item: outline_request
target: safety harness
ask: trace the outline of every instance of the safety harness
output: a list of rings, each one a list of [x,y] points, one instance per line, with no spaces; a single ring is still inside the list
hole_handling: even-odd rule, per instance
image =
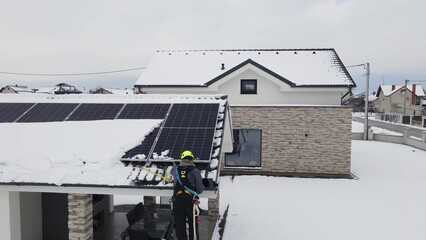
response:
[[[174,189],[174,196],[179,196],[182,194],[187,194],[194,197],[197,196],[198,198],[198,195],[189,182],[188,178],[187,177],[190,172],[195,168],[191,166],[181,168],[177,165],[175,175],[177,179],[177,183]]]

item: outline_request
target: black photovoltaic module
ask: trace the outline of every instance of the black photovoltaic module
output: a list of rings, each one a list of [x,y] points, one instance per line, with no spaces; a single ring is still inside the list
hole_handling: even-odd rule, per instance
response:
[[[18,118],[32,107],[35,103],[0,103],[0,122],[15,122]]]
[[[174,104],[167,119],[167,121],[164,127],[175,127],[202,128],[215,128],[217,121],[217,119],[219,104]]]
[[[123,106],[125,104],[81,104],[76,110],[67,120],[68,121],[79,121],[100,120],[110,120],[115,119],[115,118]]]
[[[20,118],[17,122],[45,122],[64,121],[69,114],[78,106],[78,104],[70,103],[61,103],[57,104],[49,103],[38,103]]]
[[[126,104],[126,105],[118,117],[118,119],[164,119],[171,105],[172,104]]]

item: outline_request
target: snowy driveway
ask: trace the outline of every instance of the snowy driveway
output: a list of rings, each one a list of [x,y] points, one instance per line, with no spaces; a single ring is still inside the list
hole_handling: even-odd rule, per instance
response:
[[[253,176],[245,176],[235,177],[233,182],[227,177],[222,177],[220,186],[221,196],[221,214],[229,204],[229,211],[224,234],[224,240],[239,239],[249,239],[306,240],[311,239],[344,240],[375,239],[398,240],[402,239],[421,240],[426,239],[426,152],[408,146],[378,142],[352,141],[352,172],[360,178],[359,180],[336,179],[317,179]]]

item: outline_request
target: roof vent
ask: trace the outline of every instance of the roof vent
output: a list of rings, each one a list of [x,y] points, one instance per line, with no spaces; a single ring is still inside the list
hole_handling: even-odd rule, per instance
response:
[[[223,62],[221,65],[221,70],[225,70],[225,64]]]

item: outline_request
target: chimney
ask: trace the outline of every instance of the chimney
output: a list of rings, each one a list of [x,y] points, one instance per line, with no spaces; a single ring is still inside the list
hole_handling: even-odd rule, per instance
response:
[[[416,105],[416,84],[413,84],[412,87],[412,105]]]
[[[221,70],[225,70],[225,64],[223,62],[221,65]]]
[[[392,85],[392,91],[395,90],[395,85]]]

